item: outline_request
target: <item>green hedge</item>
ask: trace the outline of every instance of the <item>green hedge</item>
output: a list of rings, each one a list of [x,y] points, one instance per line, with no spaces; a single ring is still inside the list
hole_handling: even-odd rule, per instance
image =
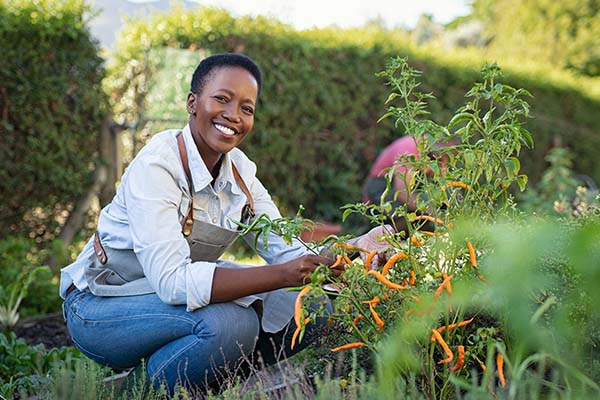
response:
[[[165,48],[189,50],[195,64],[203,54],[234,51],[247,53],[259,63],[264,73],[264,84],[259,103],[254,133],[243,145],[244,149],[259,166],[259,175],[286,212],[293,212],[300,203],[307,208],[305,215],[312,218],[334,220],[340,217],[340,205],[360,200],[362,183],[372,162],[383,147],[402,134],[392,126],[391,121],[376,122],[385,111],[388,89],[375,73],[381,71],[392,56],[408,56],[410,64],[424,72],[422,88],[438,97],[429,108],[436,122],[446,124],[457,108],[464,103],[464,93],[480,78],[479,70],[485,61],[479,56],[449,57],[421,51],[410,46],[401,33],[370,28],[349,30],[330,29],[298,32],[274,20],[262,18],[234,18],[223,10],[207,8],[191,11],[176,8],[168,15],[157,15],[146,21],[132,20],[122,32],[107,82],[116,115],[124,120],[135,121],[143,111],[146,118],[166,117],[157,110],[176,107],[173,117],[185,118],[184,104],[189,80],[189,61],[182,70],[165,69]],[[550,78],[509,68],[506,72],[506,84],[527,89],[535,96],[531,99],[533,118],[527,124],[536,141],[536,149],[522,153],[523,169],[534,182],[545,168],[543,158],[556,134],[578,155],[574,166],[578,172],[589,174],[600,182],[600,164],[595,163],[595,149],[600,148],[600,121],[597,117],[600,105],[600,98],[587,94],[565,78]],[[161,99],[152,96],[154,86],[165,88],[165,75],[168,84],[181,88]]]
[[[2,67],[0,71],[0,200],[0,238],[13,234],[28,234],[40,241],[52,238],[57,232],[69,206],[90,187],[97,152],[97,139],[102,120],[107,108],[106,96],[100,86],[104,76],[103,61],[97,54],[98,48],[85,25],[84,14],[89,11],[83,0],[70,0],[58,2],[50,0],[0,0],[0,45],[2,56]]]

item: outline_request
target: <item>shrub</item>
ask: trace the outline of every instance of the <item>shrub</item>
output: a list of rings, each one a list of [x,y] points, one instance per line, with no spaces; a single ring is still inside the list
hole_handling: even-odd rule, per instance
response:
[[[54,238],[74,202],[88,189],[92,182],[92,174],[97,157],[97,138],[106,108],[106,96],[99,86],[104,74],[96,43],[92,39],[84,15],[89,9],[82,0],[55,1],[1,0],[0,5],[0,45],[2,49],[3,65],[0,71],[0,180],[0,239],[14,234],[27,235],[40,241]]]
[[[296,32],[284,24],[265,18],[234,18],[225,11],[207,8],[191,11],[175,8],[170,14],[155,16],[146,21],[134,20],[124,26],[106,84],[112,96],[116,118],[131,123],[141,122],[140,131],[150,134],[170,121],[153,121],[153,131],[141,129],[146,120],[176,118],[182,122],[170,122],[170,127],[183,125],[187,120],[184,105],[190,71],[202,56],[218,52],[235,51],[247,53],[258,62],[265,75],[253,136],[243,144],[244,149],[259,166],[259,176],[285,210],[292,213],[300,202],[306,207],[308,218],[339,220],[338,208],[343,204],[360,200],[363,179],[379,151],[399,135],[416,133],[394,128],[388,121],[376,122],[384,112],[385,88],[374,74],[381,71],[392,56],[409,56],[414,67],[424,72],[422,86],[423,92],[432,92],[439,100],[430,107],[431,119],[440,124],[450,118],[462,103],[464,94],[477,76],[479,67],[484,63],[481,54],[462,53],[455,57],[413,49],[401,33],[370,27],[345,31],[330,29]],[[575,170],[600,179],[600,168],[595,161],[594,148],[600,147],[600,123],[595,115],[600,100],[582,87],[592,81],[574,82],[564,75],[554,78],[548,70],[528,72],[514,67],[506,70],[505,83],[515,87],[527,87],[534,97],[530,100],[532,117],[525,126],[536,138],[536,147],[521,155],[522,167],[534,182],[540,178],[544,165],[543,159],[556,135],[579,156],[575,161]]]
[[[15,394],[24,398],[34,394],[38,394],[51,382],[48,373],[54,368],[58,368],[70,363],[72,359],[81,358],[81,354],[77,349],[66,347],[45,351],[44,345],[28,346],[25,340],[16,337],[14,333],[5,334],[0,331],[0,395],[12,398]]]
[[[14,237],[0,241],[0,280],[0,305],[5,306],[12,302],[12,307],[21,317],[56,312],[61,309],[62,300],[58,295],[58,277],[47,267],[41,268],[43,261],[51,251],[42,251],[38,250],[34,240]],[[23,282],[32,279],[28,284],[29,289],[25,289],[24,294],[29,291],[30,295],[24,297],[19,305],[15,303],[23,286]]]

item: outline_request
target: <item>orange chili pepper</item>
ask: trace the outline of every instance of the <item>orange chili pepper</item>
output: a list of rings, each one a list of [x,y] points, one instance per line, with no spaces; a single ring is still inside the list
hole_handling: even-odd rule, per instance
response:
[[[365,249],[352,245],[345,243],[336,243],[335,242],[334,247],[341,248],[343,248],[350,251],[355,251],[368,253],[369,251]]]
[[[432,328],[432,332],[435,337],[435,338],[442,348],[447,355],[448,357],[445,359],[438,361],[438,364],[442,364],[451,362],[453,360],[454,356],[451,350],[441,335],[437,330],[433,329]]]
[[[472,322],[475,318],[471,318],[471,319],[458,322],[458,323],[451,324],[446,327],[447,326],[442,326],[438,328],[437,327],[437,331],[441,333],[445,331],[446,329],[451,330],[455,328],[460,327],[467,325]],[[431,340],[434,341],[434,337],[432,336]]]
[[[459,345],[458,348],[458,352],[456,364],[450,370],[454,372],[460,370],[464,364],[465,351],[463,345]]]
[[[385,278],[382,274],[376,271],[372,270],[367,273],[371,275],[372,275],[382,283],[386,286],[392,289],[406,289],[406,287],[405,286],[394,283]]]
[[[336,258],[336,260],[334,264],[332,264],[330,268],[335,268],[339,266],[343,260],[343,257],[341,255],[337,255]]]
[[[437,224],[439,225],[443,225],[443,221],[441,219],[432,217],[433,216],[425,215],[419,215],[415,217],[414,221],[422,220],[426,220]]]
[[[457,187],[462,188],[466,190],[470,190],[471,189],[469,185],[462,182],[455,181],[451,181],[441,186],[442,190],[444,190],[448,187]]]
[[[357,324],[360,320],[364,318],[365,317],[361,314],[359,314],[354,318],[353,323],[353,325],[357,325]],[[351,333],[353,331],[354,327],[355,326],[351,326],[348,331],[349,332]]]
[[[373,304],[370,304],[369,307],[373,317],[378,326],[379,330],[381,330],[383,329],[385,325],[384,321],[380,318],[377,312],[375,311],[374,306]]]
[[[390,268],[400,259],[407,259],[408,257],[404,252],[400,251],[391,257],[385,264],[381,272],[383,274],[381,275],[386,275]]]
[[[370,270],[372,261],[375,255],[377,255],[377,251],[375,250],[374,250],[370,252],[369,253],[365,261],[365,267],[367,271]]]
[[[362,342],[352,342],[354,343],[349,343],[345,345],[344,345],[331,349],[331,352],[335,352],[339,351],[344,350],[361,347],[365,346],[366,345]]]
[[[419,247],[424,245],[425,241],[422,239],[420,239],[413,235],[412,237],[411,235],[411,242],[414,246]]]
[[[434,294],[434,298],[437,299],[441,294],[444,289],[450,280],[453,276],[453,275],[448,276],[447,274],[444,274],[444,280],[436,290]],[[449,293],[450,295],[451,293],[451,287]]]
[[[477,262],[476,257],[475,251],[471,242],[467,240],[466,244],[469,252],[470,263],[473,267],[477,268],[478,266]]]
[[[443,273],[443,278],[446,283],[445,284],[445,288],[448,294],[448,295],[452,295],[452,289],[451,280],[453,276],[449,276],[445,273]]]
[[[481,367],[483,372],[486,372],[487,368],[482,362],[478,363],[480,364],[480,368]]]
[[[416,277],[415,272],[411,269],[410,271],[409,269],[410,279],[409,283],[412,287],[414,285],[416,281]]]
[[[291,343],[290,348],[292,351],[294,349],[296,341],[300,332],[301,332],[301,327],[298,325],[293,335]]]
[[[297,325],[296,329],[293,335],[290,347],[292,351],[294,349],[296,340],[301,331],[301,326],[299,325]],[[305,326],[310,320],[310,318],[307,317],[304,322]]]
[[[377,296],[376,296],[371,300],[362,301],[363,304],[375,305],[379,303],[380,302],[380,298]]]
[[[502,354],[498,353],[496,359],[496,364],[500,383],[502,387],[506,387],[506,383],[503,368],[504,363],[504,359]]]
[[[299,293],[296,299],[295,303],[294,314],[294,318],[297,326],[300,326],[300,324],[302,313],[302,297],[306,295],[311,289],[311,288],[307,286],[302,289]]]
[[[343,258],[345,263],[348,264],[352,264],[352,262],[350,258],[346,255]]]

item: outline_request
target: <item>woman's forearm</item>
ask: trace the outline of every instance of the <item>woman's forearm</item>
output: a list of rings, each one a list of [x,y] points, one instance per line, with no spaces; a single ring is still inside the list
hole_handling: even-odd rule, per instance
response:
[[[290,286],[286,281],[282,265],[271,265],[241,269],[217,267],[214,272],[211,294],[211,303],[215,303],[231,301],[248,295],[266,292]]]
[[[213,278],[210,303],[214,303],[231,301],[244,296],[266,292],[287,287],[300,286],[310,282],[310,275],[319,264],[330,265],[335,261],[328,257],[314,255],[310,254],[302,256],[284,263],[243,269],[225,268],[216,268]],[[343,269],[332,269],[333,275],[339,275]]]

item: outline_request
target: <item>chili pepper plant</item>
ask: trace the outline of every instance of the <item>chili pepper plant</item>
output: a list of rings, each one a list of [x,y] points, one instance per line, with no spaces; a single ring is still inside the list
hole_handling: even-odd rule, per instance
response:
[[[440,125],[429,118],[427,106],[433,95],[419,91],[419,72],[411,67],[404,58],[393,58],[382,75],[391,89],[387,111],[381,118],[395,118],[395,124],[404,134],[414,136],[418,150],[418,156],[401,156],[397,162],[409,170],[411,174],[402,174],[393,166],[386,174],[387,189],[377,204],[356,203],[342,206],[344,220],[351,214],[360,214],[374,226],[383,226],[379,249],[360,248],[348,243],[350,236],[331,236],[317,243],[303,243],[314,253],[329,252],[345,269],[345,273],[336,278],[329,272],[332,266],[323,265],[316,269],[298,297],[295,318],[299,327],[294,340],[302,341],[304,327],[312,322],[319,312],[308,313],[303,305],[327,296],[333,299],[334,313],[329,317],[343,327],[354,339],[330,350],[336,352],[361,347],[370,350],[378,361],[378,379],[393,398],[393,382],[398,376],[413,377],[429,398],[455,398],[457,391],[468,389],[485,397],[497,391],[509,392],[511,382],[520,380],[532,364],[546,358],[539,355],[535,362],[526,357],[535,354],[525,342],[514,341],[506,306],[514,306],[509,299],[494,297],[506,283],[501,273],[493,272],[487,260],[494,259],[495,225],[515,226],[524,220],[513,201],[512,190],[525,190],[527,176],[521,172],[518,157],[522,147],[533,147],[533,138],[524,126],[529,115],[528,92],[501,83],[502,72],[495,63],[482,67],[482,78],[466,94],[466,102],[446,125]],[[295,217],[273,220],[262,214],[250,225],[244,225],[244,234],[254,230],[265,238],[274,231],[288,241],[299,240],[302,231],[313,223],[301,216],[302,208]],[[385,200],[392,187],[393,178],[404,179],[408,198],[415,198],[416,210],[411,212],[408,206]],[[536,304],[529,300],[536,290],[535,284],[531,288],[516,278],[512,285],[527,294],[524,301],[528,310]],[[595,386],[583,374],[573,373],[572,378],[591,387]],[[549,306],[543,302],[536,312],[543,314]],[[555,358],[547,362],[568,369]]]

